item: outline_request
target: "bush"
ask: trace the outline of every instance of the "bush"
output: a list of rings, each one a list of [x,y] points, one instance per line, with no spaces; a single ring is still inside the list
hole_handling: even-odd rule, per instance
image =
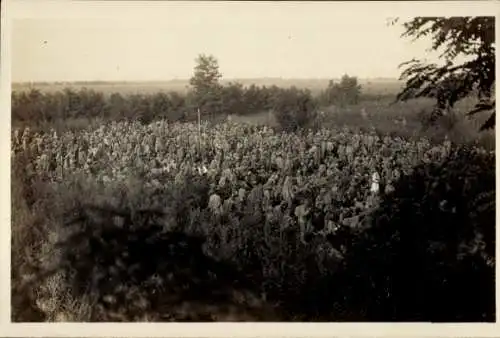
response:
[[[312,121],[316,105],[309,90],[300,90],[292,86],[290,89],[282,90],[276,93],[273,102],[273,108],[277,121],[282,128],[287,131],[294,131],[306,126]]]
[[[11,176],[11,208],[12,212],[11,229],[11,317],[12,321],[44,321],[47,316],[35,305],[36,297],[33,289],[28,287],[26,282],[33,279],[33,272],[40,264],[39,259],[42,255],[42,248],[44,240],[47,236],[43,212],[36,202],[42,198],[42,194],[38,189],[37,183],[26,169],[29,162],[26,156],[18,156],[12,161]]]
[[[27,238],[34,230],[21,232],[16,222],[13,250],[22,250],[23,245],[32,244],[44,247],[44,251],[33,252],[30,262],[13,261],[23,267],[14,270],[13,281],[14,320],[85,321],[246,321],[277,320],[275,309],[261,300],[258,288],[243,275],[232,263],[215,258],[206,251],[221,251],[213,243],[206,243],[214,229],[206,212],[207,186],[203,179],[186,177],[183,182],[172,183],[160,189],[145,188],[137,181],[105,187],[97,182],[68,179],[68,183],[43,196],[44,225],[41,239]],[[163,210],[159,206],[166,201],[170,201]],[[29,314],[26,310],[29,304],[33,309]],[[55,211],[49,211],[50,204]],[[24,255],[14,255],[20,259]]]
[[[341,313],[371,321],[495,321],[495,181],[494,158],[463,148],[454,150],[444,162],[425,164],[416,167],[411,175],[404,176],[397,184],[394,191],[383,200],[380,207],[371,216],[371,228],[357,237],[350,249],[341,269],[329,287],[338,291],[331,296]]]

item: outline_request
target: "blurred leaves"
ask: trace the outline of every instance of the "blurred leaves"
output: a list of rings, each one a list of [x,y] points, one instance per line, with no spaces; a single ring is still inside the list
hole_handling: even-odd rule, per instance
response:
[[[495,124],[495,105],[494,96],[495,74],[495,17],[418,17],[402,24],[405,30],[401,37],[415,40],[425,37],[430,37],[432,42],[431,50],[440,52],[440,59],[444,61],[442,65],[428,64],[416,59],[401,64],[403,70],[400,79],[406,81],[405,88],[397,95],[397,100],[402,101],[420,97],[428,97],[436,99],[436,105],[429,118],[430,122],[434,122],[448,110],[453,108],[456,103],[462,99],[472,95],[476,96],[478,102],[474,110],[470,111],[469,116],[477,115],[479,113],[488,112],[491,116],[481,125],[481,130],[492,129]],[[458,61],[459,57],[467,61]]]

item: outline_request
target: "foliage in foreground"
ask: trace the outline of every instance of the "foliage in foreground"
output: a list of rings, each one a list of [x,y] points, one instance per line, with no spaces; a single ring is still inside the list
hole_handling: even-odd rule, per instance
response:
[[[403,24],[405,30],[401,37],[410,37],[417,39],[427,36],[431,36],[432,42],[431,50],[441,51],[440,58],[445,62],[441,65],[433,64],[427,64],[419,60],[412,60],[404,64],[406,68],[402,73],[401,78],[407,81],[402,91],[398,94],[397,99],[402,101],[420,97],[429,97],[436,100],[435,108],[429,118],[429,122],[433,122],[445,114],[463,98],[472,95],[476,96],[477,102],[476,107],[467,114],[471,116],[485,111],[488,115],[481,127],[481,130],[491,129],[495,128],[495,114],[496,110],[495,97],[495,17],[491,16],[477,17],[417,17]],[[466,58],[464,62],[457,61],[461,58]]]
[[[344,262],[343,272],[338,275],[346,279],[341,292],[347,299],[348,307],[360,308],[369,320],[418,321],[494,321],[495,303],[495,189],[494,156],[484,157],[464,148],[454,150],[444,160],[437,163],[422,164],[415,167],[411,175],[403,176],[396,185],[394,192],[387,196],[372,215],[371,228],[356,239]]]
[[[494,246],[495,240],[494,155],[477,148],[457,148],[448,143],[433,147],[426,139],[418,142],[342,130],[280,134],[266,128],[226,124],[205,130],[200,138],[196,125],[160,123],[145,126],[138,123],[111,124],[78,133],[35,135],[28,131],[13,134],[13,268],[14,320],[175,320],[384,320],[452,320],[494,321]],[[376,170],[380,177],[380,197],[371,192],[371,176]],[[31,304],[31,314],[21,313],[25,304]],[[196,290],[212,290],[202,296]],[[76,226],[64,226],[73,219]]]

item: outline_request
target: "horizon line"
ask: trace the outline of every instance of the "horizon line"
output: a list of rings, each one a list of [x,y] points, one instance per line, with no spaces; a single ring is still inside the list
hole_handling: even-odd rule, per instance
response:
[[[172,78],[174,79],[158,80],[48,80],[26,81],[11,81],[11,84],[43,84],[66,83],[157,83],[180,82],[189,82],[190,78]],[[263,80],[279,80],[283,81],[298,80],[304,81],[308,80],[311,81],[340,80],[341,77],[280,77],[235,77],[233,78],[225,78],[221,79],[221,82],[234,81]],[[401,81],[398,77],[355,77],[359,80],[384,80]]]

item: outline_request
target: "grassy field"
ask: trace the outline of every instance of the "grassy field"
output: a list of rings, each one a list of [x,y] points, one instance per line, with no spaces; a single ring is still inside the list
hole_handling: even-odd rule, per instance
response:
[[[11,90],[20,91],[28,90],[31,88],[35,88],[45,92],[52,92],[62,90],[66,88],[79,89],[84,87],[108,94],[116,92],[124,94],[138,93],[145,94],[174,91],[176,92],[185,93],[189,84],[189,80],[170,80],[172,81],[142,82],[115,82],[61,83],[14,83]],[[264,78],[262,79],[228,79],[220,81],[223,85],[232,82],[239,82],[245,86],[249,86],[253,84],[257,86],[270,86],[275,85],[279,87],[286,88],[293,86],[310,89],[313,93],[317,93],[327,87],[329,79],[296,79]],[[360,79],[359,81],[363,88],[363,91],[368,94],[379,95],[395,94],[401,87],[401,83],[395,79]]]
[[[337,127],[302,133],[279,133],[265,127],[238,123],[204,124],[200,135],[197,124],[159,121],[146,125],[137,122],[108,122],[94,128],[55,135],[22,131],[13,135],[12,215],[13,321],[275,321],[286,320],[325,321],[427,321],[486,320],[491,321],[494,244],[491,234],[494,223],[494,182],[493,155],[480,149],[463,150],[447,141],[434,145],[424,138],[412,140]],[[444,274],[454,286],[453,290],[443,286],[439,276]],[[376,171],[380,178],[380,189],[373,190],[372,177]],[[445,258],[460,250],[466,259]],[[475,249],[477,237],[485,239],[481,250]],[[458,243],[440,235],[451,232]],[[443,198],[450,200],[451,206],[441,206]]]
[[[441,124],[429,130],[422,130],[421,112],[432,109],[433,100],[420,99],[402,103],[394,103],[394,98],[402,84],[395,79],[359,79],[363,95],[372,96],[355,105],[323,107],[321,109],[326,112],[328,117],[320,123],[325,127],[343,126],[359,130],[374,128],[383,133],[411,137],[417,137],[424,136],[432,138],[442,139],[446,134],[451,140],[461,143],[477,140],[490,149],[494,148],[494,132],[478,133],[477,130],[486,117],[482,116],[470,121],[463,116],[473,107],[474,101],[469,99],[462,100],[457,105],[449,118],[443,120]],[[35,88],[45,93],[52,93],[69,88],[76,90],[87,88],[108,96],[113,93],[119,93],[123,95],[136,94],[153,95],[160,92],[172,92],[185,93],[188,85],[188,80],[173,80],[160,82],[113,82],[37,83],[32,85],[25,83],[14,83],[12,87],[13,91],[20,92]],[[254,84],[258,86],[270,86],[274,85],[284,88],[295,86],[309,89],[316,94],[327,86],[329,79],[291,79],[263,78],[261,79],[246,79],[224,80],[223,84],[233,81],[237,81],[247,86]],[[272,112],[264,111],[258,111],[253,114],[231,117],[236,121],[260,125],[278,126]],[[84,116],[63,121],[58,121],[54,124],[58,130],[69,129],[80,129],[102,123],[100,119],[88,119]],[[454,128],[449,128],[450,123],[455,123]]]
[[[464,118],[465,113],[473,108],[474,100],[462,100],[453,111],[454,115],[435,126],[428,129],[422,129],[422,122],[420,113],[425,110],[430,110],[433,106],[433,100],[421,99],[403,103],[395,103],[391,100],[385,100],[369,101],[345,107],[325,107],[326,118],[318,123],[325,128],[332,128],[345,127],[351,130],[365,131],[374,129],[383,134],[415,138],[427,137],[438,141],[446,137],[456,143],[464,143],[476,141],[486,148],[495,149],[495,131],[479,132],[480,125],[486,120],[487,115],[481,116],[471,120]],[[277,127],[278,124],[272,112],[261,112],[246,116],[231,116],[231,120],[236,122]],[[452,128],[448,127],[451,122],[456,123]]]

